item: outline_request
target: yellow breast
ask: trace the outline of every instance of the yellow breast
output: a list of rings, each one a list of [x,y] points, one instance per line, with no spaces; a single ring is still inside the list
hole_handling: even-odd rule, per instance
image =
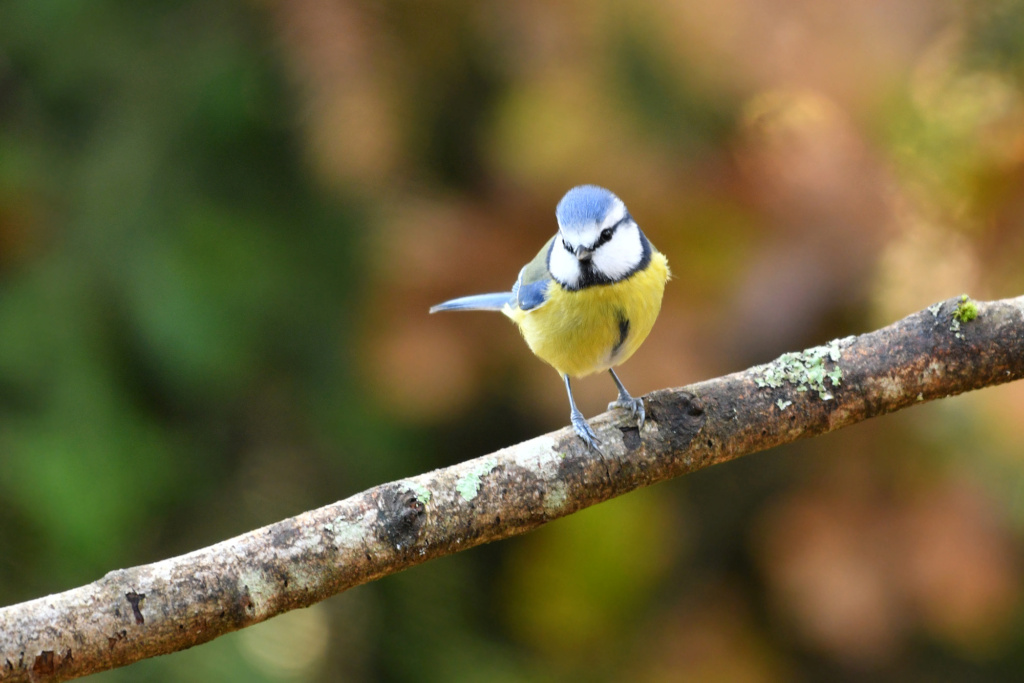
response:
[[[528,311],[506,307],[503,312],[516,323],[534,354],[551,365],[561,374],[579,377],[606,370],[627,360],[637,349],[648,335],[659,313],[665,284],[669,277],[667,258],[655,251],[647,268],[618,283],[590,287],[576,291],[565,290],[555,281],[548,289],[548,301],[538,308]]]

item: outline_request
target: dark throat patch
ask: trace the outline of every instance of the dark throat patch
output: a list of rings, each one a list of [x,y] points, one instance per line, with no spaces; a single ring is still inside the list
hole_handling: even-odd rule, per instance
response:
[[[630,322],[623,310],[620,309],[616,311],[616,316],[619,329],[619,338],[612,350],[612,357],[616,356],[624,343],[628,337],[630,329]]]

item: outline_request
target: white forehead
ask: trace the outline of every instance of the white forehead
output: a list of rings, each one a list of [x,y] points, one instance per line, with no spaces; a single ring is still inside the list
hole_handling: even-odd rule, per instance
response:
[[[562,198],[556,209],[556,217],[560,231],[565,238],[576,244],[591,244],[595,242],[601,230],[616,224],[625,216],[627,211],[623,201],[606,189],[591,185],[574,187]]]

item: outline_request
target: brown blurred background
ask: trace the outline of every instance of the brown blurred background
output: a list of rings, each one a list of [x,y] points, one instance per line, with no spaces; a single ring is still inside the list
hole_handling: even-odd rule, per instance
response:
[[[429,305],[457,295],[503,290],[555,229],[554,205],[571,185],[596,182],[615,191],[673,267],[662,314],[648,341],[620,373],[634,394],[714,377],[834,338],[869,331],[947,297],[1004,298],[1024,290],[1024,0],[757,1],[440,2],[8,0],[0,5],[0,605],[92,582],[106,571],[182,553],[388,481],[467,459],[568,424],[564,390],[555,372],[532,357],[512,325],[499,314],[427,316]],[[1024,520],[1024,385],[1018,383],[920,407],[622,497],[520,538],[433,562],[197,648],[95,677],[107,681],[1017,681],[1024,673],[1021,554]],[[577,382],[576,397],[587,416],[602,411],[615,390],[604,376]]]

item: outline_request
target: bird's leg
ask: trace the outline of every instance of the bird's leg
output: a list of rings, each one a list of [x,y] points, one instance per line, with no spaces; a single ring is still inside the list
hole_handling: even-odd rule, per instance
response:
[[[642,429],[646,417],[644,404],[642,398],[634,398],[629,394],[613,369],[609,369],[609,372],[618,389],[619,394],[619,398],[609,404],[608,409],[623,408],[629,411],[632,416],[637,418],[638,428]]]
[[[569,375],[563,375],[571,410],[570,415],[571,422],[574,429],[578,436],[591,448],[597,451],[597,446],[599,442],[594,432],[587,422],[582,414],[577,407],[574,400],[570,384]]]

